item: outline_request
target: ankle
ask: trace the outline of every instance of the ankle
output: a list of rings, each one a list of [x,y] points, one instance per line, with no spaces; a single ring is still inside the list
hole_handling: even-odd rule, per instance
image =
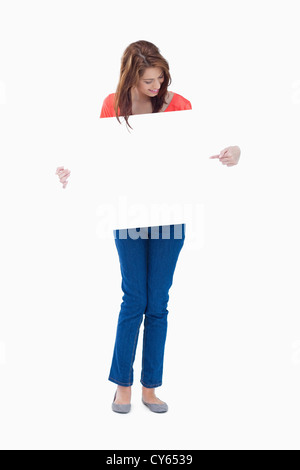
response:
[[[155,396],[155,388],[147,388],[143,386],[142,389],[142,394],[146,396]]]
[[[129,404],[131,400],[131,386],[129,387],[120,386],[118,385],[114,402],[117,404]]]
[[[122,386],[118,385],[117,390],[118,393],[123,394],[131,394],[131,386]]]

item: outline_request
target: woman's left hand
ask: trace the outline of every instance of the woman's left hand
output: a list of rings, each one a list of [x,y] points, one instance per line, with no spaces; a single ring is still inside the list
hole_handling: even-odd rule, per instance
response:
[[[241,152],[240,148],[237,146],[229,146],[222,150],[219,155],[214,155],[208,158],[219,158],[220,162],[222,162],[223,165],[232,166],[237,164],[239,160]]]

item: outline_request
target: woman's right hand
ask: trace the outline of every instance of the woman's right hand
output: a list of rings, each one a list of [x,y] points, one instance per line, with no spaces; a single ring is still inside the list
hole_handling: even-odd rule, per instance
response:
[[[63,188],[65,188],[68,182],[67,179],[71,173],[70,170],[66,169],[65,170],[63,166],[59,167],[57,167],[56,173],[59,177],[60,178],[60,182],[63,184]]]

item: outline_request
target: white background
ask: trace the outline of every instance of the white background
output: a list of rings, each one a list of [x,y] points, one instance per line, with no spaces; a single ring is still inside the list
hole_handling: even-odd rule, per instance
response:
[[[0,1],[0,114],[1,196],[0,448],[17,449],[299,449],[300,338],[299,303],[299,146],[300,86],[298,1],[168,1],[152,4],[135,1]],[[99,238],[94,184],[101,184],[104,164],[90,144],[99,127],[99,117],[103,99],[117,87],[121,57],[127,45],[142,38],[155,43],[169,63],[172,79],[170,89],[188,98],[199,115],[199,154],[205,163],[206,172],[199,202],[204,208],[204,242],[196,244],[187,223],[186,241],[178,261],[169,302],[169,326],[165,357],[164,382],[157,395],[169,403],[169,412],[158,416],[142,406],[140,382],[141,340],[138,345],[131,413],[123,416],[110,411],[115,387],[108,378],[122,293],[120,267],[113,237]],[[207,158],[230,145],[240,145],[242,153],[239,165],[230,168]],[[54,171],[59,164],[72,170],[67,188],[63,190]]]

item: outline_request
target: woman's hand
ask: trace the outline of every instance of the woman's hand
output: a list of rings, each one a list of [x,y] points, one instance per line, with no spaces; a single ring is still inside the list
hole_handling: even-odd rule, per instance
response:
[[[230,146],[223,149],[220,153],[220,154],[209,157],[210,158],[219,158],[220,162],[222,162],[223,165],[232,166],[237,164],[239,160],[241,152],[240,148],[237,146]]]
[[[67,179],[71,173],[70,170],[66,169],[64,169],[63,165],[62,167],[58,167],[55,174],[59,175],[60,181],[63,185],[63,188],[65,188],[68,182]]]

